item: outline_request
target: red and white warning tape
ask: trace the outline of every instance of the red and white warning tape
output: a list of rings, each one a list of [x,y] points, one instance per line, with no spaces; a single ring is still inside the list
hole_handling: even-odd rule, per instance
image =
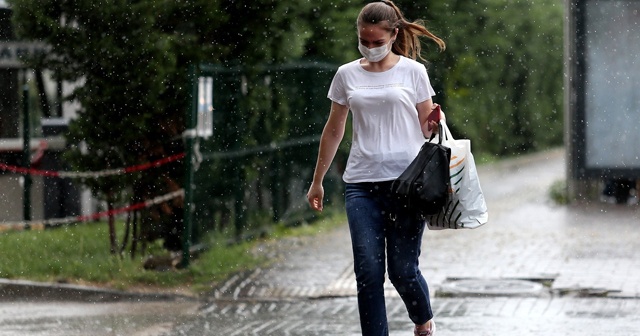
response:
[[[180,197],[184,195],[184,189],[179,189],[179,190],[138,203],[130,205],[120,208],[88,215],[42,220],[11,222],[4,222],[0,223],[0,233],[11,231],[21,231],[27,229],[43,229],[46,227],[51,227],[80,222],[86,222],[113,215],[115,215],[151,207],[168,201]]]
[[[0,170],[2,170],[24,175],[33,175],[49,177],[70,178],[98,178],[107,176],[118,175],[146,170],[152,168],[158,167],[171,162],[179,160],[185,157],[185,153],[181,153],[155,161],[129,167],[87,172],[72,172],[40,170],[21,167],[8,165],[6,164],[0,163]]]

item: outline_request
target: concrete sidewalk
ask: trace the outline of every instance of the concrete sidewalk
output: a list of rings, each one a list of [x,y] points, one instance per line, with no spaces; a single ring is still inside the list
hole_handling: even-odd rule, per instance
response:
[[[640,298],[640,207],[615,205],[597,202],[565,206],[556,205],[548,198],[551,184],[564,180],[564,151],[555,150],[479,167],[479,173],[490,213],[489,224],[474,230],[452,230],[426,231],[424,238],[421,268],[433,291],[451,293],[453,287],[446,285],[456,279],[479,280],[479,286],[490,280],[531,280],[544,284],[551,294]],[[295,248],[287,249],[280,262],[270,269],[258,270],[231,279],[216,290],[212,299],[239,299],[245,297],[330,297],[355,295],[355,285],[348,229],[346,225]]]
[[[548,198],[551,184],[565,179],[564,150],[554,150],[479,167],[479,174],[490,212],[490,223],[475,230],[446,230],[425,232],[421,268],[432,290],[434,308],[439,326],[437,335],[640,335],[640,227],[640,207],[614,205],[597,202],[565,206],[556,205]],[[346,224],[336,230],[284,250],[281,261],[271,268],[239,275],[218,287],[197,316],[176,326],[169,335],[357,335],[359,330],[349,233]],[[411,335],[411,326],[402,303],[389,284],[387,304],[392,335]]]

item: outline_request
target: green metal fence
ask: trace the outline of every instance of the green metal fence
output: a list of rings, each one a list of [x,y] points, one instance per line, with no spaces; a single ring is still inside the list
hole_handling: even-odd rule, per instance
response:
[[[311,180],[316,159],[319,139],[329,111],[330,103],[326,96],[331,79],[337,67],[331,64],[309,62],[283,65],[244,67],[224,67],[217,65],[202,65],[197,69],[191,69],[193,100],[187,118],[188,129],[196,129],[198,109],[202,107],[202,94],[198,94],[198,78],[212,78],[211,93],[213,113],[210,137],[187,136],[187,172],[185,194],[186,209],[184,238],[185,258],[191,244],[197,243],[207,232],[218,231],[230,232],[234,238],[239,239],[262,234],[275,223],[295,224],[306,221],[314,216],[306,202],[306,190]],[[327,202],[342,202],[342,187],[339,164],[331,170],[325,181]]]

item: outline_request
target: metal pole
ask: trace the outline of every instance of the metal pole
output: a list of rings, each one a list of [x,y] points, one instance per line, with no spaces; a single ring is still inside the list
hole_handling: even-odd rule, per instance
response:
[[[194,155],[194,145],[196,134],[198,94],[198,85],[196,71],[196,67],[192,64],[189,68],[188,79],[191,90],[191,94],[188,108],[186,114],[185,147],[185,170],[184,193],[184,209],[182,247],[182,254],[181,267],[185,268],[189,266],[190,250],[192,243],[192,223],[194,207],[193,201]]]
[[[30,126],[29,103],[29,88],[26,82],[26,69],[24,74],[23,97],[22,96],[23,111],[23,167],[27,169],[31,168],[30,141]],[[28,221],[32,220],[31,205],[31,189],[32,181],[31,177],[28,173],[24,175],[23,196],[23,220]]]

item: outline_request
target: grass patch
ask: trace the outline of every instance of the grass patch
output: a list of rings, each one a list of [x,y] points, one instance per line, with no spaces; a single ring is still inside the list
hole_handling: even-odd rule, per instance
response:
[[[550,187],[549,194],[550,198],[558,205],[567,205],[569,202],[567,189],[567,185],[565,180],[558,180],[553,183]]]
[[[207,238],[209,248],[191,261],[190,266],[186,269],[161,272],[146,270],[142,267],[145,256],[139,256],[133,259],[129,256],[114,256],[109,253],[108,232],[107,224],[102,222],[36,231],[15,232],[0,234],[0,278],[92,285],[123,290],[152,288],[157,290],[181,288],[194,294],[198,294],[209,289],[214,284],[225,279],[234,273],[268,265],[271,261],[265,256],[257,253],[255,247],[266,242],[277,246],[278,239],[294,236],[310,236],[327,231],[345,222],[344,215],[332,215],[317,221],[312,225],[307,224],[294,227],[275,225],[266,238],[229,245],[229,239],[221,235],[213,235]],[[159,243],[148,247],[147,255],[165,253]]]

